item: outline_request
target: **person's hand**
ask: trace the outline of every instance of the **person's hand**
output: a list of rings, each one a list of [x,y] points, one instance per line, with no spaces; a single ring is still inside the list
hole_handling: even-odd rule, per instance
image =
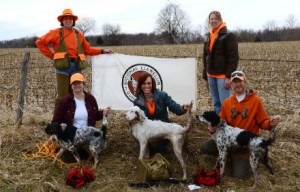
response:
[[[103,110],[103,114],[104,116],[108,116],[109,113],[111,109],[112,108],[108,107],[104,109]]]
[[[231,86],[231,82],[230,78],[226,78],[225,81],[225,85],[224,83],[225,89],[229,89]]]
[[[208,126],[208,129],[211,134],[214,134],[216,132],[217,128],[212,126]]]
[[[209,90],[209,86],[208,81],[205,81],[204,79],[204,84],[207,90]]]
[[[191,104],[184,104],[183,107],[184,110],[187,111],[191,109],[192,109],[193,103],[189,103]]]
[[[106,54],[110,54],[114,52],[110,49],[103,49],[103,53]]]
[[[282,118],[278,115],[274,115],[276,116],[272,116],[270,119],[270,124],[271,126],[275,126],[278,125],[281,119]]]

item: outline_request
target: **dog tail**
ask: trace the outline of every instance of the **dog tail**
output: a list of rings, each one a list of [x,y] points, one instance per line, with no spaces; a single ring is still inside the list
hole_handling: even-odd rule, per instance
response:
[[[102,128],[101,128],[103,135],[104,142],[106,139],[107,125],[108,124],[107,119],[107,117],[103,115],[102,124]]]
[[[185,129],[186,131],[189,130],[192,125],[192,121],[193,119],[191,109],[189,109],[188,112],[189,116],[187,124],[185,128],[187,129]],[[191,106],[193,103],[193,101],[191,101]]]
[[[265,142],[265,143],[268,147],[270,145],[275,141],[276,137],[276,131],[277,133],[276,128],[277,126],[276,125],[272,127],[271,133],[268,140],[266,141]],[[280,119],[282,118],[278,115],[277,115],[275,116],[274,117],[274,118],[279,119]]]
[[[269,140],[264,140],[261,145],[261,147],[265,148],[272,144],[274,142],[276,138],[276,127],[275,125],[272,129],[271,133],[268,139]]]

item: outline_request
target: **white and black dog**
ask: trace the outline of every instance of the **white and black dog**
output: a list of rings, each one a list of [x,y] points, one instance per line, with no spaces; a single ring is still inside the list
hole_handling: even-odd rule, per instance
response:
[[[189,111],[190,116],[185,128],[178,124],[174,123],[167,123],[162,121],[156,120],[151,120],[147,118],[144,112],[139,107],[135,106],[126,111],[125,118],[128,121],[132,131],[132,135],[139,141],[140,146],[140,150],[139,159],[143,159],[148,148],[147,146],[149,141],[152,139],[160,138],[164,138],[170,140],[173,146],[174,152],[182,167],[183,171],[183,179],[186,179],[187,176],[186,171],[186,165],[183,159],[182,154],[182,149],[184,142],[184,137],[186,133],[191,126],[192,122],[192,117],[190,109]]]
[[[256,186],[258,179],[258,170],[257,170],[260,160],[266,166],[271,174],[275,173],[269,163],[268,158],[268,147],[275,139],[275,128],[273,128],[268,140],[264,140],[264,139],[250,132],[240,128],[234,127],[227,125],[225,121],[221,122],[220,118],[215,111],[207,111],[200,115],[196,116],[197,120],[204,122],[208,125],[219,128],[213,135],[213,139],[215,140],[219,153],[219,154],[216,166],[219,167],[221,176],[224,174],[224,171],[226,160],[227,151],[232,147],[245,147],[249,148],[250,157],[249,162],[250,160],[250,165],[254,174],[255,182],[253,186],[254,187]]]
[[[94,157],[94,163],[93,168],[96,168],[98,161],[98,157],[105,145],[105,136],[101,130],[94,127],[88,126],[84,126],[79,128],[72,126],[68,126],[64,123],[60,124],[55,122],[50,124],[46,127],[45,132],[50,136],[50,140],[59,144],[60,148],[59,152],[56,155],[57,158],[60,158],[64,151],[67,150],[71,152],[74,156],[77,162],[80,163],[81,160],[78,151],[78,149],[84,146],[88,146],[90,157]],[[56,160],[54,158],[54,163]]]

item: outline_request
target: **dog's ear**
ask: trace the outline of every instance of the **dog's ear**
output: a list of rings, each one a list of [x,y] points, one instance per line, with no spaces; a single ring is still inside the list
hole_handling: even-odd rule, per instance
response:
[[[46,134],[50,134],[51,124],[49,123],[45,129]]]
[[[208,111],[204,112],[202,116],[206,121],[210,123],[211,124],[209,125],[214,127],[220,124],[220,118],[218,114],[214,111]]]
[[[220,125],[220,118],[218,114],[214,111],[212,113],[212,123],[211,121],[212,126],[215,126]]]
[[[200,121],[203,121],[201,119],[201,115],[195,115],[195,118]]]
[[[140,121],[143,122],[144,121],[146,117],[144,111],[140,109],[137,111],[136,110],[137,114],[137,115]]]

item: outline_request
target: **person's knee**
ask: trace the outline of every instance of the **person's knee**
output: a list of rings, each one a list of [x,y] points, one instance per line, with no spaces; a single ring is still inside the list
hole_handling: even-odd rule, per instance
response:
[[[250,164],[248,159],[240,158],[232,158],[232,175],[234,178],[241,179],[246,179],[252,175],[253,175]]]
[[[217,147],[214,141],[213,140],[209,140],[205,142],[200,146],[200,149],[201,153],[211,155],[218,155],[218,152]]]

